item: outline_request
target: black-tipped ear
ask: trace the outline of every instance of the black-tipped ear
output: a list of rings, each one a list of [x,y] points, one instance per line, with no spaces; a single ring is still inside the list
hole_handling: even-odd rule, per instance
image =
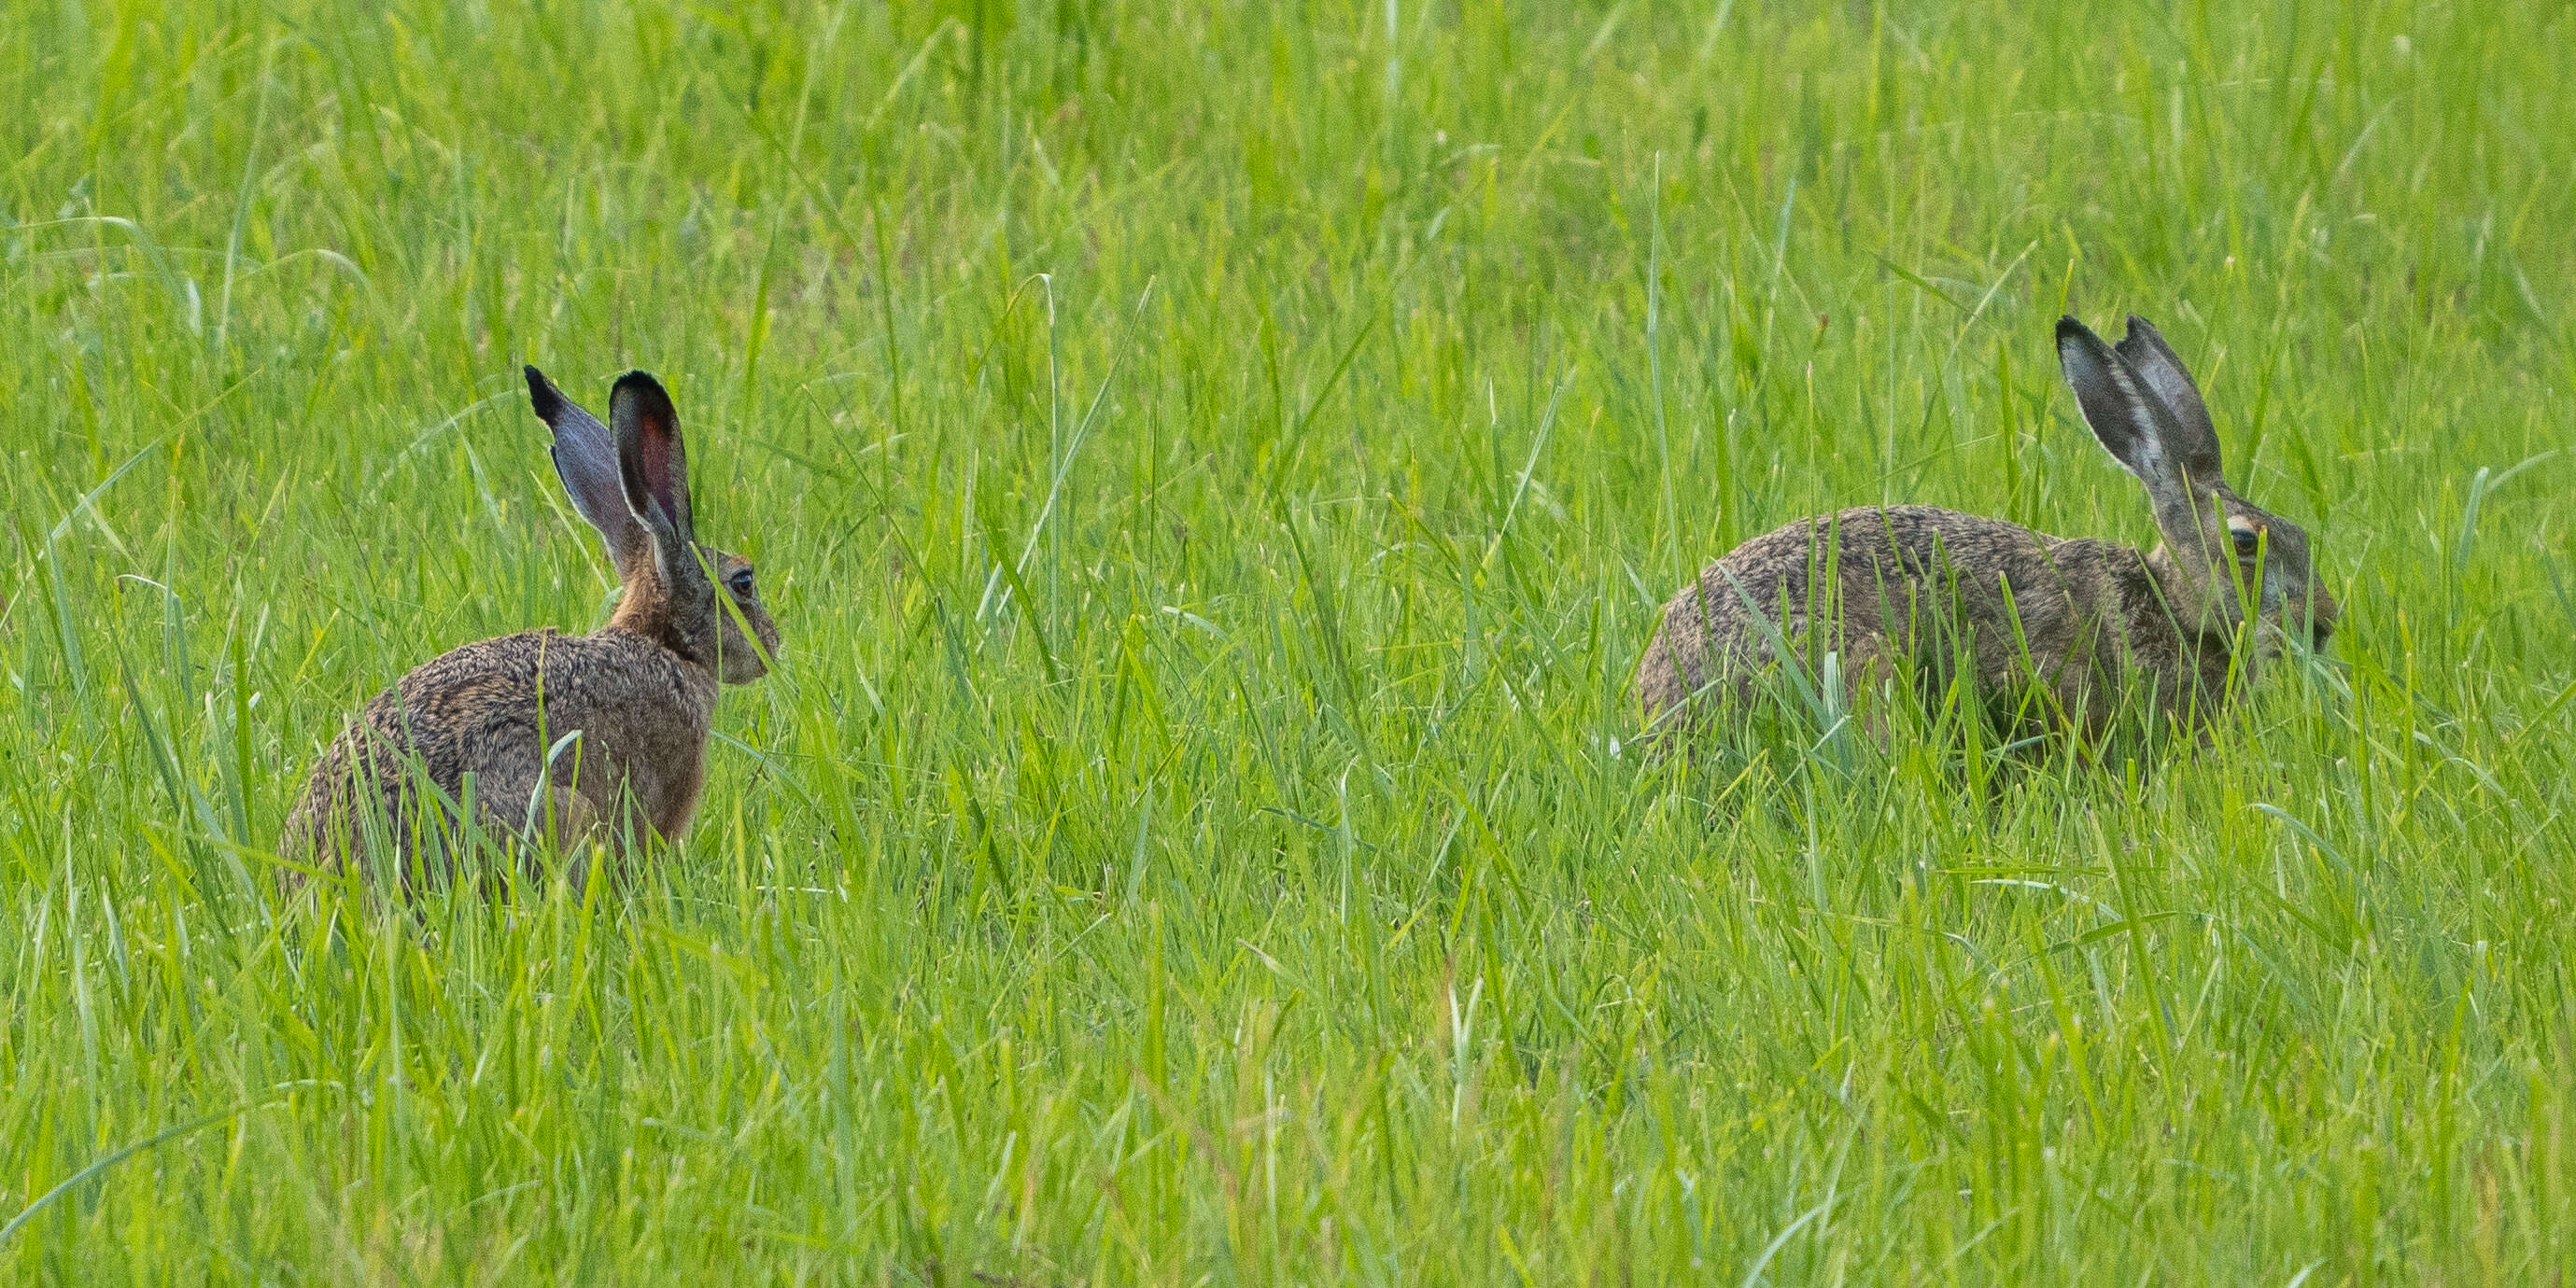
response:
[[[2116,349],[2170,414],[2178,433],[2167,435],[2166,452],[2200,485],[2214,485],[2222,480],[2219,444],[2206,405],[2187,369],[2150,321],[2132,314],[2127,318],[2127,333]]]
[[[2075,318],[2068,316],[2057,322],[2056,341],[2064,378],[2075,395],[2082,416],[2102,445],[2128,470],[2152,488],[2173,482],[2172,464],[2163,449],[2158,416],[2162,410],[2137,374],[2119,354]]]
[[[539,369],[530,364],[524,370],[534,411],[553,433],[549,455],[576,510],[599,532],[622,578],[639,554],[636,523],[625,494],[614,436],[608,428],[562,393]]]
[[[671,535],[684,543],[694,542],[693,521],[687,482],[685,448],[672,401],[656,378],[642,371],[631,371],[618,380],[612,392],[611,418],[627,500],[637,514],[656,526],[667,525]]]
[[[550,428],[560,415],[567,401],[561,392],[541,370],[531,363],[522,368],[529,388],[533,410]]]

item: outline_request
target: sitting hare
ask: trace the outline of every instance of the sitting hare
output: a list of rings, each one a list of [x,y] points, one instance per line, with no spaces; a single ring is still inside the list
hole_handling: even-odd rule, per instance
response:
[[[2064,375],[2095,438],[2147,489],[2163,541],[2151,554],[2099,539],[2053,537],[1993,519],[1927,506],[1860,508],[1798,522],[1744,544],[1714,563],[1668,605],[1660,634],[1642,659],[1637,682],[1651,733],[1694,722],[1703,703],[1749,700],[1760,672],[1785,645],[1810,675],[1833,650],[1850,700],[1881,686],[1900,655],[1915,660],[1924,698],[1932,701],[1963,664],[1990,700],[2008,703],[2038,685],[2063,721],[2089,739],[2100,736],[2124,701],[2139,700],[2151,718],[2204,719],[2228,698],[2232,668],[2240,685],[2295,632],[2322,647],[2338,616],[2337,602],[2313,578],[2309,545],[2302,529],[2239,498],[2223,479],[2218,438],[2193,379],[2152,325],[2134,315],[2116,350],[2070,316],[2057,323],[2056,339]]]
[[[284,828],[280,853],[322,869],[349,859],[390,869],[407,888],[424,875],[429,852],[453,845],[456,813],[469,799],[486,834],[572,844],[596,836],[622,849],[652,835],[675,841],[687,828],[704,782],[704,756],[720,684],[758,680],[778,646],[778,632],[759,595],[750,562],[695,541],[683,441],[672,402],[655,378],[639,370],[616,381],[605,426],[530,365],[525,371],[534,411],[553,433],[551,460],[576,509],[602,536],[623,584],[617,607],[605,627],[582,637],[541,629],[468,644],[417,667],[368,704],[327,749]]]

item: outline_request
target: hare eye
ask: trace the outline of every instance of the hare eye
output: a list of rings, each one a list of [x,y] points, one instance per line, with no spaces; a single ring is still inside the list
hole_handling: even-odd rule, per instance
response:
[[[745,568],[736,571],[727,578],[727,584],[735,595],[748,598],[753,593],[755,580],[753,569]]]
[[[2248,528],[2235,528],[2231,529],[2235,550],[2241,557],[2252,557],[2259,551],[2261,543],[2261,535],[2257,530]]]

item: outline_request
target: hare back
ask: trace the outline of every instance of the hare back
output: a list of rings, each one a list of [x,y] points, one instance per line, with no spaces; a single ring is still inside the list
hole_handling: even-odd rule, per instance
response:
[[[566,813],[591,821],[628,820],[675,839],[685,828],[702,788],[704,755],[717,689],[713,673],[636,634],[614,626],[587,637],[538,630],[471,643],[421,665],[368,704],[326,751],[285,831],[281,851],[335,859],[325,833],[338,826],[356,843],[358,808],[380,809],[394,838],[411,837],[424,781],[448,801],[461,801],[465,774],[474,774],[482,824],[509,833],[526,825],[537,788],[550,784]]]
[[[1650,722],[1706,691],[1744,698],[1778,641],[1804,640],[1816,650],[1912,655],[1928,685],[1947,681],[1954,658],[1972,664],[1981,682],[2000,687],[2037,677],[2076,701],[2090,697],[2129,661],[2159,667],[2183,646],[2141,621],[2169,620],[2147,609],[2159,601],[2158,581],[2144,554],[2098,540],[2057,538],[1999,520],[1928,506],[1862,507],[1797,522],[1746,543],[1713,563],[1666,608],[1662,629],[1641,662],[1637,687]]]

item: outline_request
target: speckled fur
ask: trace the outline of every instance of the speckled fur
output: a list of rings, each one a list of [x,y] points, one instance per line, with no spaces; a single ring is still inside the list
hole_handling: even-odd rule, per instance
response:
[[[301,867],[389,861],[396,880],[409,888],[454,844],[425,841],[452,832],[470,773],[478,825],[492,838],[533,833],[563,844],[598,837],[622,854],[651,836],[676,841],[685,831],[702,795],[707,743],[720,685],[759,679],[778,646],[778,631],[759,597],[748,560],[693,542],[675,418],[669,423],[672,495],[628,505],[615,474],[601,460],[609,430],[561,396],[532,367],[528,377],[539,412],[556,428],[557,467],[582,512],[600,527],[625,581],[618,608],[605,628],[577,637],[546,628],[477,642],[448,652],[410,672],[365,707],[323,754],[281,837],[281,851]],[[574,730],[578,735],[547,766],[548,751]],[[667,418],[668,400],[642,377]],[[748,622],[762,644],[756,651],[740,625]],[[737,612],[725,612],[719,584]]]
[[[2220,476],[2216,439],[2196,390],[2151,325],[2132,317],[2130,337],[2115,351],[2070,319],[2059,326],[2060,349],[2089,425],[2148,489],[2165,541],[2150,553],[2098,539],[2054,537],[1990,518],[1926,506],[1868,507],[1801,521],[1749,541],[1712,564],[1666,607],[1662,628],[1642,661],[1636,682],[1651,736],[1686,728],[1710,713],[1751,700],[1780,640],[1816,675],[1824,652],[1835,651],[1850,703],[1861,709],[1908,658],[1927,701],[1936,698],[1964,660],[1998,715],[2034,710],[2020,701],[2034,683],[2055,699],[2042,714],[2096,737],[2124,703],[2140,699],[2151,715],[2191,719],[2218,710],[2295,627],[2322,645],[2340,608],[2313,580],[2307,538],[2297,527],[2236,497]],[[2260,534],[2259,551],[2240,553],[2240,531]],[[2250,594],[2256,630],[2240,632]],[[2255,646],[2239,657],[2239,636],[2251,634]]]

